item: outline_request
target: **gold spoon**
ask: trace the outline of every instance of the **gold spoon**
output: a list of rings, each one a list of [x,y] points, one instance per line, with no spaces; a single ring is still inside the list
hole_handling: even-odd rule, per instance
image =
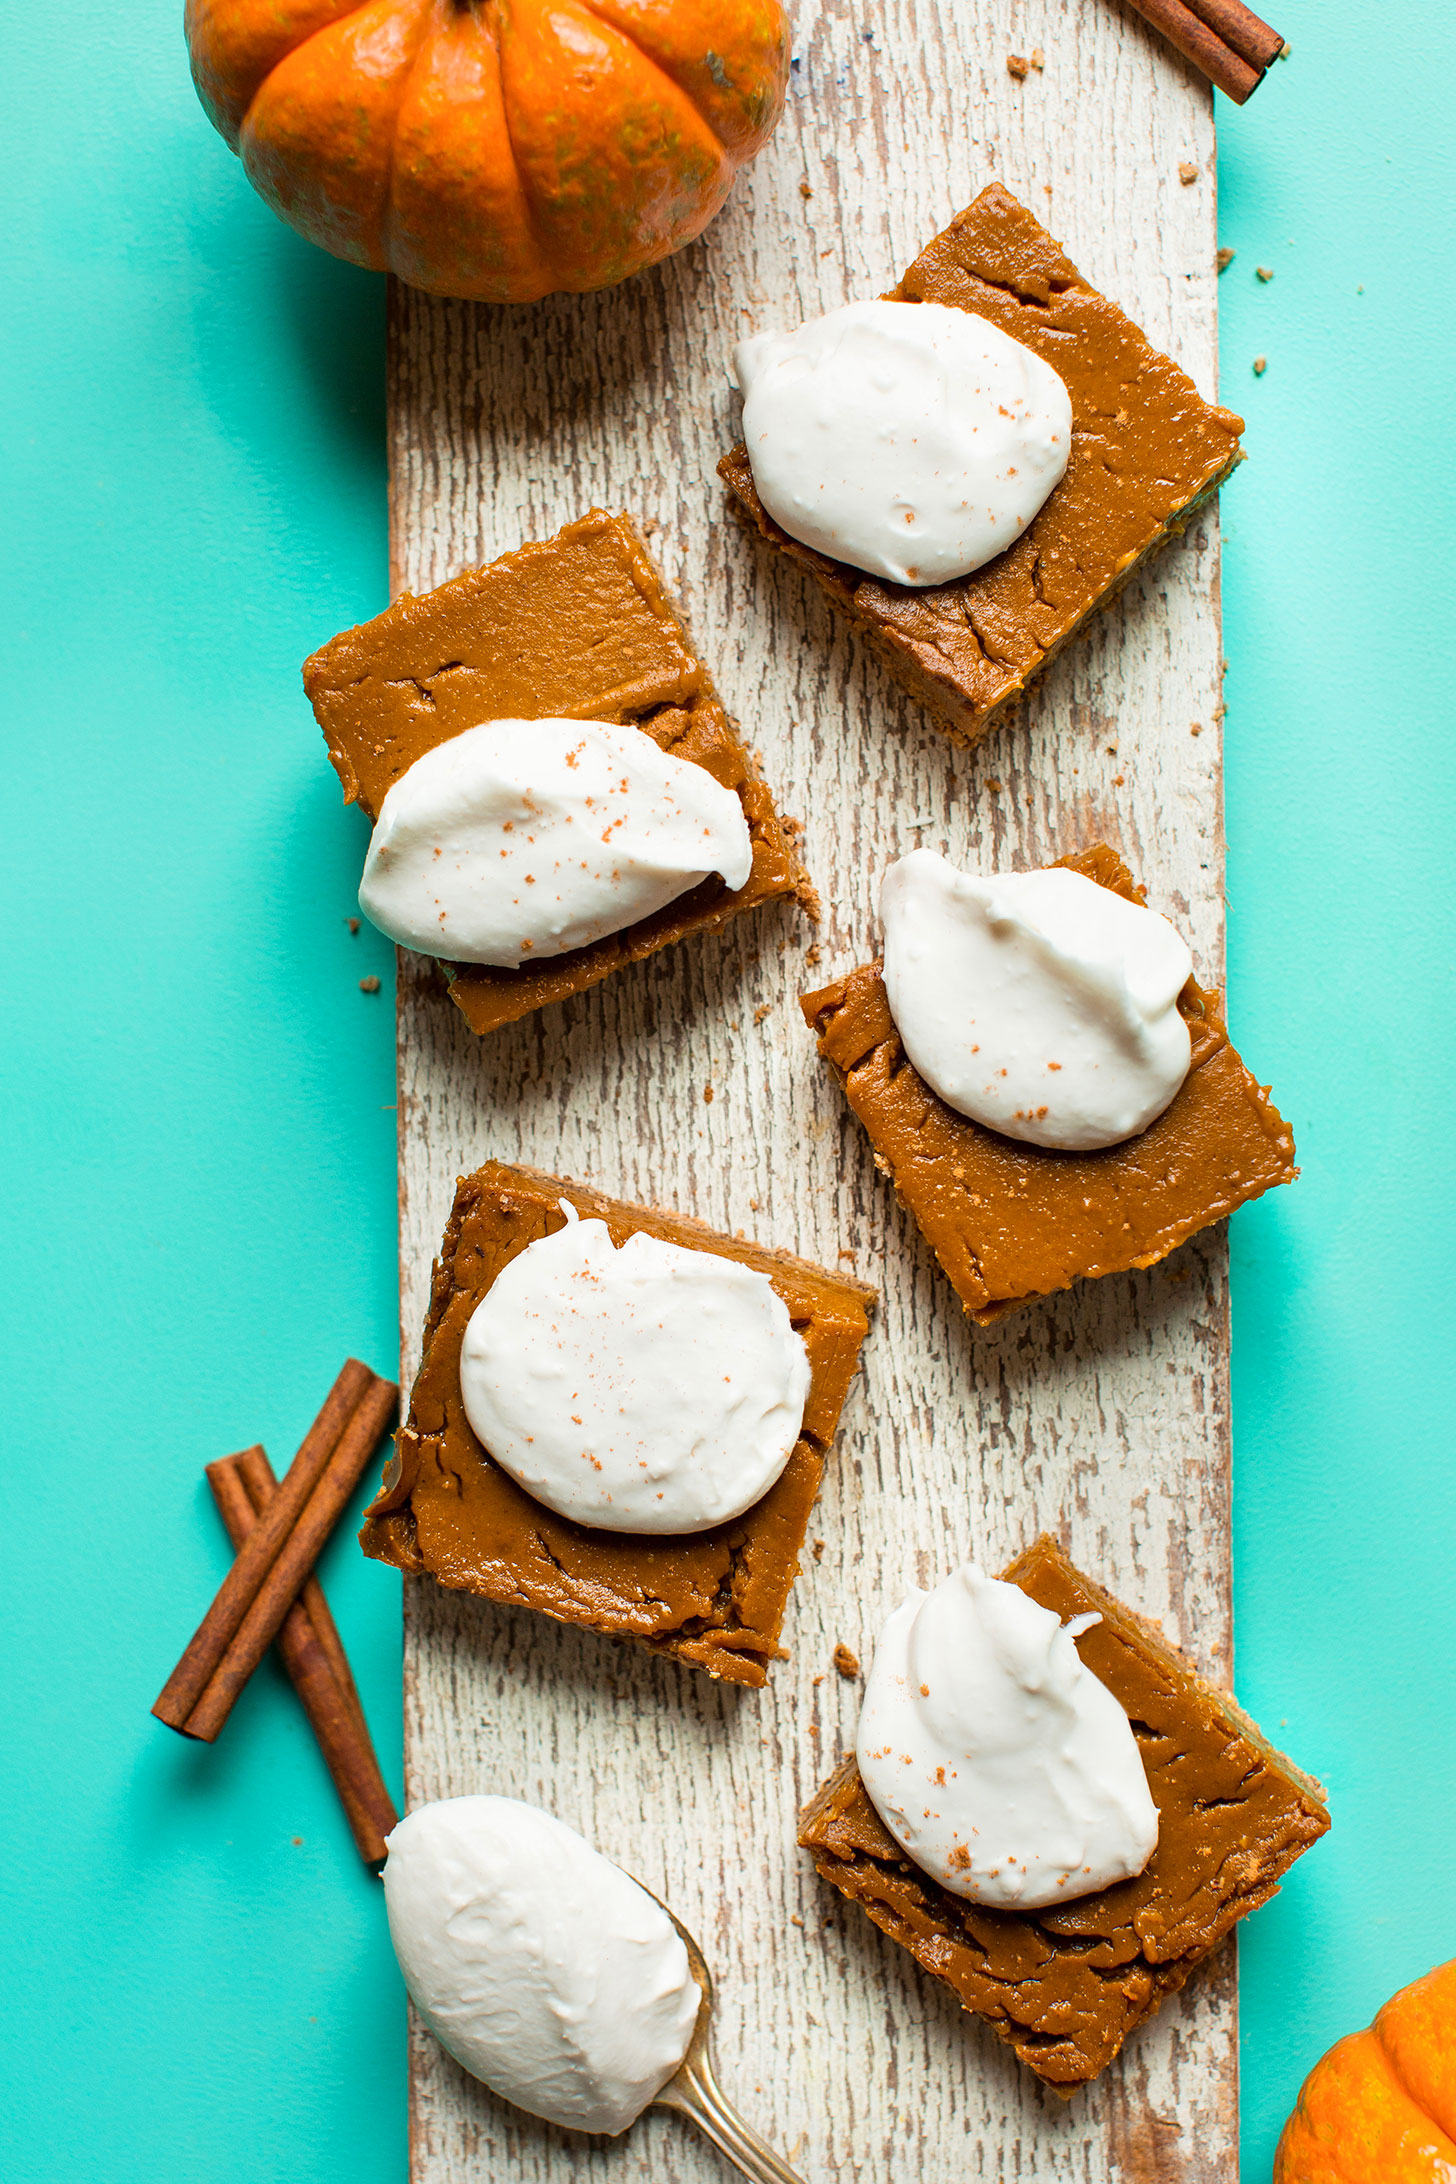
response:
[[[726,2159],[755,2184],[803,2184],[803,2180],[741,2119],[722,2094],[713,2069],[709,2047],[709,2027],[713,2004],[713,1987],[707,1964],[696,1941],[668,1906],[662,1905],[685,1943],[692,1974],[699,1987],[701,2000],[692,2039],[682,2064],[649,2104],[677,2111],[690,2118]]]

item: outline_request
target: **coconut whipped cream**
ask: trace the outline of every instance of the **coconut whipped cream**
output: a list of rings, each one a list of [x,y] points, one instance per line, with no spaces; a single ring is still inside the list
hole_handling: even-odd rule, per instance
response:
[[[566,1226],[530,1245],[504,1268],[468,1322],[459,1363],[462,1400],[471,1427],[494,1459],[534,1498],[564,1516],[599,1530],[691,1534],[738,1516],[758,1501],[781,1474],[798,1437],[811,1382],[807,1352],[767,1275],[710,1251],[689,1249],[637,1232],[617,1249],[603,1220],[581,1218],[562,1200]]]
[[[510,968],[577,949],[653,914],[714,872],[733,890],[747,884],[753,850],[741,801],[704,768],[665,752],[639,728],[592,721],[503,719],[484,722],[423,753],[388,790],[373,831],[358,898],[364,915],[399,944],[451,960]]]
[[[428,2027],[463,2067],[500,2095],[539,2117],[584,2131],[620,2133],[640,2114],[681,2064],[692,2037],[701,1999],[682,1939],[662,1906],[562,1821],[533,1806],[502,1796],[476,1795],[427,1804],[410,1813],[390,1834],[383,1878],[391,1939],[410,1995]]]
[[[892,1016],[912,1065],[939,1096],[959,1112],[1004,1135],[1052,1148],[1083,1151],[1119,1143],[1143,1131],[1167,1107],[1188,1074],[1191,1038],[1176,1001],[1192,970],[1189,949],[1167,920],[1072,871],[1057,868],[983,877],[962,872],[931,850],[915,850],[889,867],[881,887],[885,982]]]
[[[928,1593],[915,1588],[883,1627],[857,1728],[857,1760],[865,1789],[886,1827],[916,1864],[957,1895],[988,1906],[1028,1909],[1073,1899],[1142,1872],[1157,1845],[1158,1819],[1134,1735],[1122,1706],[1079,1659],[1073,1639],[1099,1617],[1087,1614],[1065,1624],[1013,1584],[989,1578],[971,1563]]]
[[[844,563],[898,584],[925,587],[964,576],[1000,554],[1019,537],[1066,471],[1072,432],[1071,400],[1061,378],[1031,350],[973,312],[937,304],[878,301],[853,303],[788,333],[764,333],[735,348],[734,373],[744,397],[743,435],[758,494],[768,512],[792,537]]]

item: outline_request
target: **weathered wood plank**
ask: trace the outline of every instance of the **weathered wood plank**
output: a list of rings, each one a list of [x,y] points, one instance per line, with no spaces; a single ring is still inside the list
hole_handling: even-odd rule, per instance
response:
[[[406,1763],[409,1801],[492,1787],[545,1801],[670,1900],[698,1933],[720,1978],[724,2086],[811,2178],[1208,2184],[1237,2174],[1233,1952],[1139,2036],[1099,2088],[1067,2105],[1044,2092],[865,1922],[834,1907],[794,1845],[794,1813],[852,1732],[859,1690],[829,1666],[836,1639],[864,1654],[907,1577],[926,1581],[972,1551],[997,1563],[1044,1525],[1218,1674],[1230,1670],[1226,1271],[1219,1232],[1145,1275],[1109,1281],[977,1334],[884,1186],[797,1016],[796,993],[866,956],[883,864],[917,841],[980,864],[1035,862],[1098,834],[1118,845],[1194,942],[1200,976],[1222,981],[1217,515],[1206,512],[1052,670],[1020,715],[971,758],[956,752],[894,688],[793,569],[774,566],[728,517],[712,468],[737,419],[723,366],[736,334],[878,292],[985,180],[998,175],[1043,217],[1076,259],[1212,392],[1215,374],[1213,127],[1207,90],[1138,19],[1101,0],[896,0],[871,12],[831,4],[801,13],[790,107],[778,137],[704,243],[618,292],[512,312],[394,296],[390,372],[394,581],[419,590],[600,503],[642,516],[725,697],[759,747],[782,807],[807,821],[806,857],[826,899],[816,967],[804,961],[814,934],[784,908],[640,965],[580,999],[480,1044],[419,964],[400,962],[401,1346],[412,1373],[431,1263],[457,1173],[489,1155],[523,1159],[837,1263],[842,1249],[884,1295],[813,1530],[826,1544],[798,1581],[785,1632],[792,1651],[763,1694],[730,1692],[626,1649],[420,1585],[406,1587]],[[419,2037],[412,2055],[412,2172],[417,2184],[640,2177],[708,2184],[724,2171],[675,2117],[651,2116],[618,2143],[570,2139],[499,2105]],[[1017,83],[1005,57],[1037,47],[1046,68]]]

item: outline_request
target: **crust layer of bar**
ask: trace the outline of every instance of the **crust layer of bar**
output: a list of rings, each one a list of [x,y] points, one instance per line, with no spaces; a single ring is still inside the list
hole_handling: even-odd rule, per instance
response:
[[[692,1219],[631,1206],[538,1171],[492,1163],[460,1181],[433,1280],[422,1362],[396,1452],[359,1536],[366,1554],[453,1587],[647,1645],[732,1682],[761,1686],[777,1646],[784,1609],[828,1451],[858,1358],[875,1292],[789,1255],[723,1236]],[[562,1519],[527,1495],[492,1461],[464,1418],[459,1386],[459,1356],[466,1324],[505,1265],[529,1244],[563,1225],[563,1196],[583,1215],[603,1218],[616,1245],[635,1231],[719,1254],[764,1271],[787,1306],[809,1354],[813,1378],[801,1433],[780,1480],[755,1507],[730,1524],[680,1539],[611,1534]]]
[[[637,725],[673,754],[702,766],[740,798],[750,831],[754,862],[746,886],[731,892],[715,875],[649,918],[589,946],[522,970],[446,964],[452,996],[475,1032],[485,1033],[591,986],[624,964],[781,896],[796,895],[812,908],[814,896],[772,799],[671,604],[645,547],[628,518],[594,510],[546,542],[532,543],[421,596],[406,594],[375,620],[340,634],[304,663],[304,682],[348,802],[358,801],[373,822],[388,789],[422,753],[487,719],[574,717]]]
[[[1243,419],[1202,399],[1188,375],[1154,348],[1118,307],[1090,286],[1051,236],[1003,186],[992,183],[919,255],[889,299],[966,308],[987,319],[1048,361],[1069,387],[1074,421],[1069,470],[1016,545],[968,577],[923,591],[882,582],[799,543],[773,522],[758,497],[742,442],[719,463],[720,476],[769,542],[806,566],[837,606],[852,617],[898,679],[958,742],[973,745],[1096,608],[1106,603],[1145,557],[1177,531],[1238,463]]]
[[[1295,1174],[1292,1132],[1230,1044],[1216,996],[1190,981],[1178,1003],[1191,1031],[1192,1058],[1188,1077],[1167,1109],[1139,1138],[1086,1155],[1043,1149],[989,1131],[942,1102],[908,1062],[893,1022],[877,962],[802,998],[801,1007],[870,1141],[878,1167],[890,1177],[972,1318],[986,1326],[1023,1303],[1089,1278],[1156,1263],[1191,1235]],[[1114,850],[1100,844],[1058,861],[1133,901],[1145,898]]]
[[[1068,2096],[1107,2066],[1132,2030],[1177,1990],[1243,1916],[1273,1895],[1290,1864],[1329,1828],[1323,1791],[1274,1749],[1228,1695],[1200,1677],[1158,1631],[1076,1570],[1054,1541],[1044,1536],[1001,1574],[1063,1618],[1095,1610],[1103,1620],[1076,1640],[1078,1651],[1131,1717],[1161,1821],[1158,1847],[1143,1876],[1058,1908],[1023,1913],[989,1910],[952,1895],[905,1857],[868,1801],[853,1757],[847,1758],[802,1813],[799,1841],[812,1851],[819,1873],[952,1990],[965,2008],[984,2019],[1051,2088]]]

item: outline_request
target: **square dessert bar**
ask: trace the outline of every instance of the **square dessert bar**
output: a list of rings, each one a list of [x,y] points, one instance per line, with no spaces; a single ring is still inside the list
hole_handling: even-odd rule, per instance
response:
[[[1000,1135],[954,1110],[929,1088],[907,1059],[891,1015],[878,961],[800,999],[801,1008],[870,1141],[877,1167],[890,1177],[973,1320],[987,1326],[1020,1304],[1070,1286],[1076,1280],[1155,1264],[1188,1237],[1295,1174],[1292,1132],[1231,1045],[1214,995],[1189,980],[1178,1000],[1191,1036],[1190,1071],[1171,1103],[1142,1134],[1116,1146],[1080,1153],[1046,1148]],[[1146,897],[1113,849],[1100,844],[1057,862],[1138,904]]]
[[[744,888],[730,892],[717,874],[637,924],[536,966],[445,965],[452,996],[477,1034],[495,1030],[695,931],[718,929],[734,916],[781,896],[813,897],[785,825],[675,612],[638,534],[626,517],[593,510],[546,542],[531,543],[418,597],[406,593],[374,620],[338,635],[305,663],[302,677],[346,796],[375,821],[386,792],[424,752],[490,719],[585,718],[640,727],[665,750],[704,767],[741,800],[752,842],[753,866]]]
[[[442,1583],[672,1654],[720,1679],[759,1687],[765,1683],[808,1520],[867,1327],[874,1290],[794,1257],[723,1236],[690,1218],[638,1208],[535,1171],[492,1162],[460,1182],[434,1275],[421,1365],[395,1455],[359,1536],[366,1554]],[[633,1232],[721,1255],[763,1272],[785,1304],[809,1354],[811,1383],[801,1431],[783,1474],[763,1498],[740,1517],[705,1532],[675,1538],[615,1533],[581,1526],[536,1502],[493,1462],[465,1419],[460,1392],[459,1357],[467,1322],[504,1267],[531,1243],[563,1226],[562,1197],[584,1217],[600,1217],[618,1248]]]
[[[924,250],[886,300],[934,303],[975,312],[1040,356],[1060,375],[1072,399],[1073,429],[1068,470],[1016,544],[968,576],[922,591],[875,578],[797,542],[772,520],[757,496],[746,446],[738,444],[719,464],[719,474],[769,542],[806,565],[833,601],[854,619],[902,685],[929,707],[952,739],[970,746],[983,738],[998,711],[1050,660],[1091,612],[1109,599],[1146,555],[1179,529],[1239,461],[1243,419],[1202,399],[1188,375],[1154,348],[1116,305],[1091,288],[1051,236],[1003,186],[993,183]]]
[[[1107,2067],[1133,2028],[1156,2012],[1244,1915],[1272,1897],[1290,1864],[1329,1828],[1320,1786],[1275,1751],[1229,1696],[1200,1676],[1157,1630],[1079,1572],[1050,1537],[1043,1536],[1001,1574],[1064,1620],[1094,1610],[1102,1620],[1075,1639],[1079,1655],[1130,1716],[1159,1818],[1159,1840],[1143,1874],[1073,1902],[1022,1913],[981,1907],[949,1892],[906,1857],[869,1803],[853,1756],[845,1760],[802,1813],[799,1842],[812,1851],[819,1874],[954,1991],[964,2008],[983,2018],[1050,2087],[1067,2096]]]

